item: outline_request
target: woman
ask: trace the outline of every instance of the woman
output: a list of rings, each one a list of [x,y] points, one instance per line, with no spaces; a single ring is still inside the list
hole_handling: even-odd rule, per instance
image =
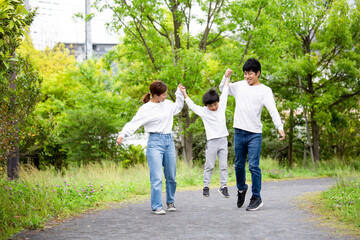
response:
[[[127,123],[119,134],[116,142],[120,145],[124,138],[134,133],[140,126],[144,125],[145,131],[150,134],[148,139],[147,148],[147,159],[150,172],[151,194],[151,207],[154,213],[162,216],[165,212],[162,207],[161,192],[162,194],[162,172],[163,166],[166,183],[166,196],[167,210],[173,212],[177,210],[174,204],[174,197],[177,184],[175,180],[176,172],[176,166],[175,145],[171,134],[173,123],[173,116],[177,114],[182,110],[184,103],[184,98],[179,88],[176,90],[176,102],[174,103],[166,99],[167,95],[167,85],[160,81],[153,81],[150,86],[150,92],[144,95],[142,100],[144,103],[139,109],[131,121]]]

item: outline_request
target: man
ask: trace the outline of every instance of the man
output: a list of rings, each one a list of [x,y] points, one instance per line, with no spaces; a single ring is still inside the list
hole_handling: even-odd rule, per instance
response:
[[[249,204],[246,209],[248,211],[255,211],[260,209],[263,205],[260,193],[261,189],[261,170],[259,167],[262,137],[262,132],[261,113],[264,106],[266,107],[270,114],[275,125],[281,136],[280,140],[285,140],[285,135],[281,119],[276,107],[272,91],[269,87],[259,82],[259,77],[261,73],[261,65],[256,59],[252,58],[245,62],[243,69],[245,80],[229,84],[229,94],[235,97],[236,104],[234,116],[234,121],[233,125],[235,129],[234,139],[235,155],[235,169],[238,192],[237,205],[239,209],[244,203],[248,185],[246,184],[245,167],[247,157],[248,157],[249,169],[251,173],[252,185],[252,196]],[[220,85],[220,91],[224,88],[226,78],[230,77],[232,73],[232,69],[227,69]]]

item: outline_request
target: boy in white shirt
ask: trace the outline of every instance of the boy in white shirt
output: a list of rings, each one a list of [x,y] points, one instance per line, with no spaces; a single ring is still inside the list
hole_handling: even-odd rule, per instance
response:
[[[204,171],[204,183],[203,194],[205,197],[209,197],[209,186],[217,155],[219,160],[220,176],[220,182],[221,186],[218,191],[224,197],[228,198],[229,196],[227,185],[228,170],[227,169],[228,145],[227,137],[229,134],[226,127],[226,120],[225,116],[228,94],[228,86],[229,80],[228,78],[220,98],[216,90],[210,90],[203,95],[203,107],[195,104],[187,95],[185,87],[180,87],[180,89],[184,95],[185,101],[191,110],[201,118],[204,124],[207,138],[206,153],[206,159]]]
[[[235,97],[236,107],[235,105],[234,121],[233,125],[235,129],[234,138],[235,162],[235,170],[238,193],[237,205],[239,209],[243,205],[248,187],[246,183],[245,168],[246,160],[248,159],[252,182],[252,196],[249,204],[246,209],[248,211],[255,211],[260,209],[263,205],[260,193],[261,189],[261,170],[259,166],[262,138],[262,134],[261,111],[265,105],[271,116],[275,126],[278,130],[281,136],[280,140],[284,140],[285,136],[281,119],[277,109],[271,88],[259,82],[259,77],[261,73],[261,65],[256,59],[252,58],[245,62],[243,69],[245,80],[232,83],[226,88],[226,92],[230,95]],[[228,68],[219,87],[220,91],[224,91],[226,83],[230,77],[232,70]]]

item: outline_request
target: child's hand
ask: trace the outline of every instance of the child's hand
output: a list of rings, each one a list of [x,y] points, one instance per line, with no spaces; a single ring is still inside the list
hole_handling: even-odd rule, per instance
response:
[[[228,86],[229,86],[230,77],[227,77],[226,80],[225,85]]]
[[[178,86],[180,90],[182,93],[186,92],[186,88],[181,84],[178,85],[180,86]]]
[[[185,97],[186,99],[188,97],[186,92],[186,88],[181,84],[178,85],[180,86],[178,86],[180,90],[183,94]]]

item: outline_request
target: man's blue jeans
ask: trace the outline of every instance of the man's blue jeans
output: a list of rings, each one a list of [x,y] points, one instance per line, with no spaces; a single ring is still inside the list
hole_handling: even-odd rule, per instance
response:
[[[252,195],[260,199],[261,183],[262,178],[261,171],[259,166],[260,152],[261,152],[262,134],[260,133],[254,133],[239,129],[235,128],[234,140],[235,156],[235,171],[238,191],[243,191],[247,189],[245,182],[246,182],[246,174],[245,167],[247,158],[248,156],[249,168],[251,173],[252,185]]]
[[[150,133],[150,135],[147,144],[147,159],[150,172],[151,194],[151,207],[153,211],[162,207],[162,198],[161,200],[162,190],[163,168],[166,181],[166,203],[174,203],[174,198],[177,184],[175,180],[176,174],[176,164],[175,147],[173,139],[171,134]]]

